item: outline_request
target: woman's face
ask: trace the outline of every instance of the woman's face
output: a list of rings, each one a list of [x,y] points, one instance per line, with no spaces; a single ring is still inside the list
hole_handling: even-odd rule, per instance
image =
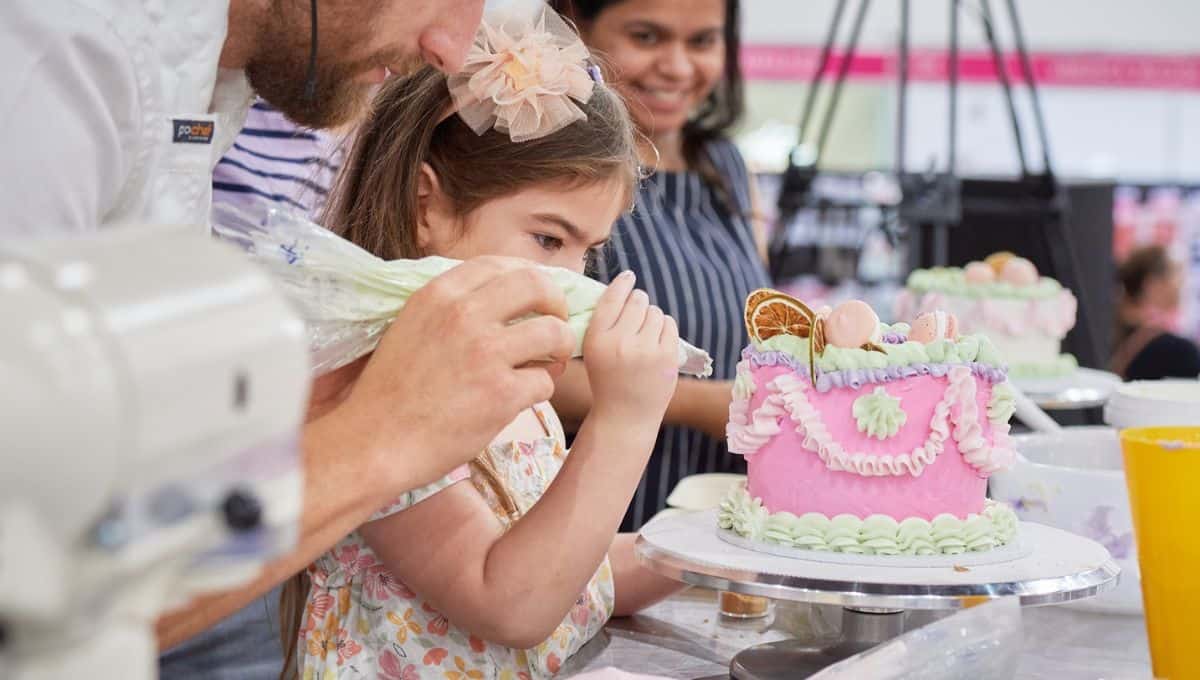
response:
[[[1164,276],[1155,276],[1147,279],[1141,301],[1147,306],[1159,310],[1173,311],[1179,307],[1182,299],[1183,277],[1183,271],[1177,263],[1172,262],[1168,273]]]
[[[628,188],[619,181],[591,185],[533,187],[483,204],[464,218],[449,215],[444,198],[435,195],[427,199],[419,232],[419,246],[428,254],[463,259],[485,255],[496,255],[522,258],[545,265],[559,267],[583,273],[592,254],[607,243],[614,223],[628,206]]]
[[[725,62],[724,32],[726,7],[725,0],[625,0],[603,10],[583,31],[590,48],[610,64],[616,88],[626,100],[633,119],[642,132],[653,138],[680,131],[694,110],[706,99],[722,78]]]

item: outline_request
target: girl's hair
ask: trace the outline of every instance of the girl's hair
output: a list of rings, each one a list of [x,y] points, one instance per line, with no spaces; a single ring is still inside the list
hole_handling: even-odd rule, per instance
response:
[[[729,210],[736,210],[736,204],[732,199],[733,191],[724,175],[718,170],[705,151],[710,142],[725,138],[730,130],[740,122],[744,112],[744,82],[740,67],[740,0],[725,0],[725,13],[723,31],[725,57],[723,78],[682,129],[684,159],[688,167],[700,175],[726,204]],[[550,4],[557,11],[585,27],[607,9],[624,2],[634,2],[638,0],[551,0]]]
[[[515,144],[507,134],[491,130],[479,136],[455,115],[446,117],[453,107],[444,75],[428,66],[411,77],[386,84],[378,94],[368,119],[357,132],[348,162],[338,179],[323,219],[326,227],[386,260],[423,256],[417,245],[418,189],[422,163],[429,162],[456,216],[466,216],[482,204],[533,186],[557,181],[573,187],[621,179],[631,203],[639,173],[632,126],[622,101],[613,91],[598,82],[588,103],[578,105],[588,116],[552,134]]]
[[[578,104],[587,117],[554,133],[515,144],[507,134],[491,130],[479,136],[450,111],[454,110],[445,75],[427,66],[410,77],[388,81],[376,96],[367,119],[356,132],[349,157],[338,178],[322,219],[326,227],[383,259],[423,257],[415,234],[419,218],[418,190],[422,164],[429,162],[456,217],[464,218],[484,203],[538,185],[553,183],[574,187],[619,180],[630,204],[639,178],[638,159],[632,124],[620,98],[609,88],[597,82],[588,103]],[[281,638],[286,655],[280,678],[297,678],[297,641],[304,614],[309,582],[305,574],[297,574],[284,585],[280,598]],[[511,522],[518,514],[516,503],[500,479],[486,451],[471,463],[472,478],[487,486]]]

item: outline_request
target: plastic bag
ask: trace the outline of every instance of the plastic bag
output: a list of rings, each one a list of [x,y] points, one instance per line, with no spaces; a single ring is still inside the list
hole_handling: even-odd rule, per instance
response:
[[[213,209],[213,232],[221,239],[241,247],[270,272],[307,323],[314,374],[321,375],[345,365],[373,350],[382,334],[412,294],[431,280],[461,263],[457,260],[435,257],[412,260],[385,261],[299,215],[264,203],[261,215],[251,214],[228,205],[218,204]],[[583,337],[596,304],[606,285],[566,269],[547,267],[543,268],[564,291],[568,306],[568,323],[577,338],[574,356],[581,356]],[[713,362],[707,353],[681,340],[678,353],[680,372],[704,378],[711,375]]]
[[[1007,597],[973,607],[909,632],[890,641],[837,663],[812,676],[811,680],[859,680],[863,678],[882,680],[917,678],[924,680],[958,680],[965,677],[974,680],[1006,680],[1015,676],[1019,659],[1022,640],[1021,611],[1018,597]]]

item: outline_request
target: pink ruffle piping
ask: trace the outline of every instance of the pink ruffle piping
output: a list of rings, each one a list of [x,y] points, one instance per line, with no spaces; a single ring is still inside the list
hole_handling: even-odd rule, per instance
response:
[[[943,398],[935,406],[928,439],[911,452],[897,456],[847,452],[831,435],[817,410],[808,400],[806,392],[810,389],[805,381],[793,374],[781,374],[763,387],[771,393],[757,409],[751,413],[749,400],[734,400],[730,407],[730,421],[727,426],[728,446],[731,452],[747,456],[753,455],[781,431],[780,420],[787,414],[795,424],[805,448],[815,452],[830,470],[850,472],[864,476],[917,476],[942,453],[947,438],[953,436],[964,459],[985,478],[994,472],[1009,467],[1015,459],[1015,452],[1011,449],[1007,423],[993,426],[994,443],[989,446],[978,418],[975,377],[967,367],[957,366],[948,373],[948,386]],[[952,418],[955,425],[952,432],[950,426]]]

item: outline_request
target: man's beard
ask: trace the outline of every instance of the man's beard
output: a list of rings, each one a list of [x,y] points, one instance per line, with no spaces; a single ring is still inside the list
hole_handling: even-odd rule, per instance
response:
[[[337,64],[323,65],[318,57],[313,97],[306,97],[308,70],[307,51],[282,48],[252,61],[247,65],[246,73],[251,85],[261,97],[295,123],[310,128],[334,128],[354,121],[364,112],[372,90],[369,84],[356,81],[354,77],[362,75],[361,66],[348,67]]]
[[[375,88],[373,84],[358,80],[374,68],[389,67],[403,71],[414,70],[422,61],[414,54],[380,54],[350,62],[337,60],[342,51],[332,45],[356,46],[366,42],[368,34],[359,28],[360,35],[352,36],[345,30],[336,30],[333,26],[318,34],[319,50],[315,72],[316,77],[311,98],[305,96],[309,69],[310,29],[306,18],[278,10],[275,15],[282,19],[267,23],[258,41],[262,48],[249,62],[245,70],[251,85],[262,98],[298,125],[317,129],[338,127],[356,121],[365,111]],[[347,24],[361,26],[361,21]]]

